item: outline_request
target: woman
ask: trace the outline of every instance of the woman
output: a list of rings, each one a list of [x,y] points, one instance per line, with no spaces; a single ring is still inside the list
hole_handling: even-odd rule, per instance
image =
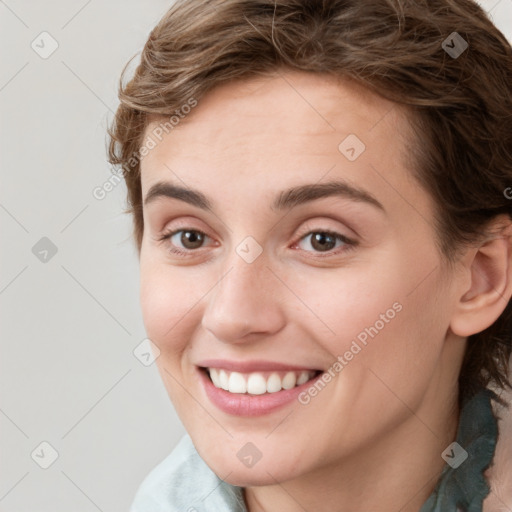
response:
[[[468,0],[401,1],[183,0],[175,4],[150,34],[134,77],[120,88],[120,105],[111,131],[110,162],[123,168],[141,268],[141,305],[146,330],[155,347],[160,375],[189,435],[144,481],[133,503],[133,511],[414,511],[505,510],[510,506],[510,461],[504,458],[508,411],[502,391],[510,386],[507,373],[511,349],[511,203],[507,192],[512,182],[512,49],[479,6]]]

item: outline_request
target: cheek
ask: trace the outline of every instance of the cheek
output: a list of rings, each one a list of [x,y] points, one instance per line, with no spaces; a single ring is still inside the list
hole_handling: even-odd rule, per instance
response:
[[[315,340],[323,340],[332,355],[339,355],[349,348],[352,340],[357,339],[363,344],[373,335],[379,335],[398,322],[402,312],[405,287],[400,278],[380,271],[373,272],[369,267],[363,272],[347,269],[321,279],[316,276],[303,277],[302,294],[310,311],[307,317],[302,311],[303,327],[308,330],[314,327],[323,327],[329,331],[325,337],[316,330]],[[316,313],[316,319],[311,323],[312,313]]]
[[[148,337],[157,343],[161,351],[178,350],[184,346],[187,340],[186,331],[191,328],[191,321],[197,314],[198,303],[205,292],[201,288],[194,279],[181,269],[173,269],[169,266],[152,263],[146,263],[141,260],[140,302],[144,324]],[[190,286],[190,282],[195,282],[194,286]]]
[[[386,258],[371,266],[366,266],[365,272],[352,272],[348,268],[342,275],[321,280],[303,279],[304,295],[308,298],[308,302],[330,332],[327,336],[319,336],[316,330],[316,338],[332,357],[344,356],[351,366],[367,366],[385,377],[401,383],[400,376],[419,372],[426,375],[433,372],[441,351],[449,322],[449,303],[443,304],[442,281],[434,254],[428,265],[424,260],[415,262],[413,257],[406,261],[395,254],[395,258]],[[302,327],[314,336],[313,329],[304,322]],[[316,319],[313,325],[320,326],[320,322]]]

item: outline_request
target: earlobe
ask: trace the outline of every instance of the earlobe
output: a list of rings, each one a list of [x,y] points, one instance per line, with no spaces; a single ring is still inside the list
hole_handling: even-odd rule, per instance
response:
[[[499,228],[499,232],[486,240],[479,247],[468,252],[468,262],[465,270],[469,276],[469,288],[467,284],[460,297],[450,325],[452,331],[459,336],[466,337],[485,330],[497,320],[507,305],[512,295],[512,268],[511,225],[509,219],[504,226],[503,219],[496,219],[494,226],[494,233]]]

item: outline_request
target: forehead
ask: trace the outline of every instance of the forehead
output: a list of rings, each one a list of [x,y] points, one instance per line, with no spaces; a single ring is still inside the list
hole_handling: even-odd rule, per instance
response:
[[[402,139],[408,131],[405,112],[400,106],[376,95],[349,80],[342,80],[329,75],[295,72],[279,73],[273,75],[251,79],[238,80],[216,87],[199,100],[198,105],[186,115],[174,116],[172,126],[167,122],[171,117],[152,118],[145,132],[146,140],[155,139],[155,146],[143,160],[141,166],[144,182],[154,168],[157,160],[161,162],[172,156],[174,160],[208,159],[210,166],[221,160],[224,167],[230,162],[244,161],[253,168],[267,164],[269,159],[275,160],[279,152],[291,163],[307,154],[311,158],[329,155],[339,156],[339,144],[352,134],[361,141],[360,148],[371,151],[377,149],[377,143],[386,140],[393,143],[390,147],[397,150],[402,149]]]
[[[416,210],[430,211],[430,200],[414,180],[407,166],[405,144],[409,136],[407,115],[403,108],[350,81],[337,79],[332,76],[297,72],[287,72],[255,79],[234,81],[218,87],[207,93],[187,115],[181,117],[177,124],[156,138],[153,133],[166,118],[154,119],[145,132],[146,138],[159,139],[141,163],[141,176],[143,197],[155,183],[166,180],[217,195],[219,190],[232,207],[249,209],[249,203],[259,197],[270,197],[270,191],[340,177],[370,191],[380,202],[399,201],[417,204]]]
[[[225,135],[231,137],[258,134],[260,139],[271,138],[272,131],[281,130],[282,138],[297,135],[313,136],[337,132],[339,136],[357,129],[361,138],[366,138],[379,122],[386,118],[397,128],[405,124],[406,114],[400,106],[377,95],[350,80],[329,75],[287,71],[275,73],[268,76],[248,79],[239,79],[216,87],[199,100],[199,105],[188,114],[180,118],[170,131],[177,136],[178,132],[188,131],[186,126],[193,122],[194,130],[202,136],[196,139],[197,143],[220,142]],[[152,117],[146,131],[147,136],[164,121],[166,117]]]

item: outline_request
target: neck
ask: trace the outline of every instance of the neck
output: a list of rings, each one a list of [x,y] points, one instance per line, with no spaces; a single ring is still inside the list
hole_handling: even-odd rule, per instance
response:
[[[418,512],[435,487],[445,464],[440,455],[456,437],[459,415],[457,400],[455,395],[451,403],[444,402],[440,409],[440,397],[426,397],[423,406],[406,418],[397,428],[383,433],[379,439],[370,441],[365,448],[333,465],[323,466],[296,479],[267,486],[245,488],[245,499],[249,512],[269,512],[275,510],[286,512],[296,512],[313,509],[317,512],[375,510],[399,510],[403,512]]]

